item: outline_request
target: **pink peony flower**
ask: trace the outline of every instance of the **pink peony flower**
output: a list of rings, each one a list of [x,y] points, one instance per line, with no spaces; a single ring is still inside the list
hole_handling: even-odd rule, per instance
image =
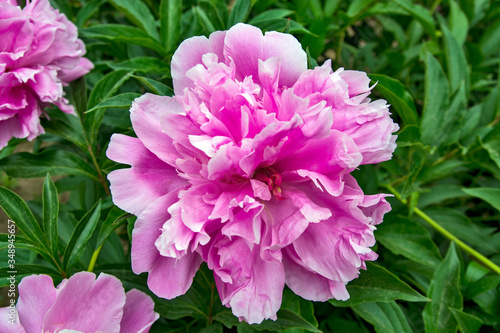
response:
[[[154,302],[149,296],[135,289],[125,293],[120,280],[113,276],[101,273],[97,279],[94,273],[86,272],[80,272],[63,281],[56,289],[53,284],[52,278],[46,275],[32,275],[24,278],[19,284],[19,298],[16,307],[8,307],[0,308],[0,332],[7,333],[73,332],[77,333],[81,332],[90,333],[100,332],[111,333],[147,333],[152,325],[160,316],[154,312]]]
[[[51,7],[48,0],[28,0],[26,6],[22,9],[16,5],[16,0],[0,0],[0,69],[0,149],[6,146],[11,137],[32,139],[45,132],[39,123],[44,107],[53,103],[66,113],[75,113],[73,108],[64,97],[63,86],[90,71],[94,67],[88,59],[82,57],[85,53],[85,47],[82,41],[77,38],[77,30],[76,26],[56,10]]]
[[[309,300],[322,301],[332,298],[346,300],[349,296],[344,284],[357,277],[366,260],[375,260],[377,256],[370,248],[375,242],[373,231],[390,207],[382,195],[364,195],[356,181],[349,173],[362,164],[376,163],[390,159],[395,147],[397,125],[392,122],[385,100],[369,101],[370,80],[365,73],[340,69],[332,73],[330,60],[312,70],[307,70],[306,54],[293,36],[269,31],[263,36],[259,28],[239,23],[227,31],[212,33],[209,38],[194,37],[182,42],[172,59],[172,73],[175,97],[164,97],[147,94],[135,100],[131,109],[131,119],[137,138],[116,134],[112,137],[107,154],[110,159],[133,167],[109,173],[113,198],[117,206],[138,216],[132,236],[132,267],[135,273],[149,272],[148,287],[159,296],[169,299],[186,293],[201,262],[205,261],[213,272],[221,300],[237,316],[251,323],[258,323],[267,318],[276,319],[285,283],[297,294]]]

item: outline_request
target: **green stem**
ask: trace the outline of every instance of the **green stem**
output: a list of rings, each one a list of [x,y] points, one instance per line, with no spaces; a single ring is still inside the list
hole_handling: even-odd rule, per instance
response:
[[[101,184],[102,184],[107,195],[110,196],[110,192],[108,187],[105,181],[98,162],[97,161],[97,160],[91,146],[89,145],[87,148],[90,155],[93,163],[98,173],[99,179]]]
[[[100,252],[103,246],[103,244],[102,243],[100,247],[95,250],[92,256],[87,270],[88,272],[92,272],[94,268],[96,262]]]
[[[476,259],[485,266],[490,269],[495,273],[500,274],[500,267],[498,266],[486,257],[466,244],[461,240],[440,225],[434,220],[421,210],[418,208],[414,208],[414,212],[420,217],[428,223],[436,230],[444,236],[450,240],[454,242],[467,253]],[[400,193],[394,188],[390,185],[385,185],[386,188],[400,201],[405,205],[408,205],[408,201],[401,197]]]

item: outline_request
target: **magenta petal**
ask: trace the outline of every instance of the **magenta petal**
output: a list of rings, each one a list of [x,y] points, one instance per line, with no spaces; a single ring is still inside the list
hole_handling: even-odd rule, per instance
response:
[[[113,195],[113,202],[122,209],[128,212],[138,215],[153,201],[162,196],[185,185],[186,181],[178,176],[177,172],[174,168],[160,160],[145,147],[139,139],[129,137],[122,135],[116,134],[112,136],[107,153],[108,157],[118,162],[131,164],[133,168],[120,169],[112,172],[107,176],[111,184],[110,188]]]
[[[146,148],[156,155],[162,160],[173,166],[178,154],[174,147],[170,136],[162,130],[161,123],[162,117],[166,117],[173,114],[183,114],[184,112],[179,104],[173,98],[166,96],[158,96],[148,93],[134,100],[131,109],[131,120],[135,132]]]
[[[178,259],[159,256],[157,259],[154,266],[149,273],[148,280],[148,286],[153,293],[160,297],[168,299],[174,298],[187,292],[193,281],[193,279],[202,261],[200,255],[196,253],[189,253]]]
[[[183,41],[179,46],[172,58],[171,65],[171,71],[174,87],[174,91],[176,95],[182,95],[185,87],[194,87],[194,83],[186,75],[187,71],[198,64],[202,63],[202,56],[207,53],[213,53],[218,56],[219,61],[224,62],[223,47],[225,32],[218,31],[211,34],[208,39],[202,36],[190,38]]]
[[[282,58],[279,77],[279,85],[291,87],[299,77],[307,68],[307,57],[300,44],[293,36],[286,34],[275,32],[268,32],[263,36],[261,30],[255,27],[241,23],[234,26],[227,31],[224,43],[224,55],[226,59],[233,59],[236,69],[236,78],[242,80],[247,76],[252,76],[255,82],[259,79],[258,69],[259,63],[259,59],[265,61],[270,58],[275,57]]]
[[[140,291],[135,289],[133,289],[126,293],[126,301],[123,314],[123,318],[121,324],[120,333],[147,333],[154,322],[159,318],[159,314],[154,312],[154,303],[151,297]]]
[[[19,299],[17,305],[20,321],[23,327],[29,332],[39,332],[43,331],[43,318],[56,300],[57,292],[51,277],[46,275],[34,275],[23,278],[19,285]]]
[[[47,313],[44,319],[44,329],[52,332],[64,329],[68,329],[86,332],[119,332],[125,303],[125,295],[121,282],[116,277],[102,273],[95,280],[95,274],[87,272],[79,272],[72,276],[58,293],[57,298],[53,305]]]

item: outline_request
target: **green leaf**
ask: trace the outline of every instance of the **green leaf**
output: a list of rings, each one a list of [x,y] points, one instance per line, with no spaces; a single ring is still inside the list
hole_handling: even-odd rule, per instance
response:
[[[263,21],[273,20],[285,18],[291,16],[294,12],[294,11],[287,9],[270,9],[253,17],[248,23],[254,25],[258,22]]]
[[[130,109],[132,102],[137,98],[142,95],[138,93],[124,93],[106,99],[87,111],[86,114],[97,110],[109,108],[117,108]]]
[[[154,73],[159,74],[165,77],[170,77],[170,66],[166,62],[154,57],[136,57],[122,62],[117,63],[111,62],[106,64],[114,70],[125,70],[130,72],[134,72]]]
[[[210,19],[202,8],[198,6],[194,6],[196,7],[193,7],[193,11],[196,15],[197,16],[201,26],[202,26],[204,30],[207,34],[211,34],[212,32],[216,31],[216,29]]]
[[[129,217],[134,216],[127,213],[123,214],[123,212],[117,208],[113,207],[108,214],[101,227],[99,231],[95,248],[99,248],[105,242],[109,235],[121,225],[126,222]]]
[[[447,230],[453,230],[453,234],[462,240],[481,249],[484,249],[490,252],[495,252],[495,247],[489,242],[485,242],[484,240],[489,238],[494,230],[494,228],[488,228],[480,224],[473,223],[466,215],[457,209],[454,209],[442,207],[435,207],[437,208],[426,209],[425,212]]]
[[[155,39],[159,41],[159,35],[155,23],[155,18],[151,13],[148,7],[140,0],[108,0],[112,5],[122,13],[134,24],[142,29]]]
[[[357,17],[367,10],[370,5],[376,1],[374,0],[355,0],[351,2],[350,3],[346,13],[350,18],[354,18]]]
[[[483,147],[483,148],[487,150],[490,157],[497,165],[500,169],[500,139],[496,139],[494,140],[488,140],[490,141],[483,143],[482,141],[481,143]]]
[[[493,23],[489,23],[486,29],[482,31],[480,40],[479,45],[484,56],[487,57],[493,54],[498,51],[498,45],[500,45],[500,19],[498,19]]]
[[[0,287],[10,286],[12,280],[11,277],[13,277],[17,285],[20,282],[22,278],[35,274],[45,274],[49,275],[53,277],[62,277],[59,273],[47,266],[27,264],[16,264],[14,274],[10,267],[0,267]]]
[[[133,74],[127,70],[117,70],[106,75],[97,82],[89,97],[87,109],[90,110],[97,106],[100,103],[111,97],[131,76]],[[87,137],[90,142],[89,143],[93,146],[97,136],[98,131],[105,113],[105,108],[96,108],[95,111],[85,115],[84,122],[83,121],[84,127],[87,132]]]
[[[182,8],[182,0],[161,0],[160,7],[160,23],[161,37],[162,43],[168,53],[172,51],[179,45],[177,43],[180,37],[181,26]]]
[[[456,309],[450,308],[451,311],[455,319],[458,323],[459,328],[462,333],[479,333],[481,327],[483,322],[477,317],[472,315]]]
[[[173,96],[174,94],[173,90],[171,88],[164,84],[155,80],[145,77],[139,76],[135,76],[134,74],[133,78],[135,79],[148,90],[153,93],[157,95],[166,96]]]
[[[450,94],[450,90],[448,81],[440,64],[432,55],[429,51],[426,51],[426,63],[425,86],[425,94],[423,115],[421,121],[421,125],[422,143],[437,146],[442,142],[437,142],[436,138],[441,137],[441,141],[443,140],[442,136],[449,131],[447,130],[443,131],[444,115],[443,110],[447,110],[449,106]]]
[[[228,20],[227,26],[230,27],[240,22],[245,22],[247,18],[250,13],[252,6],[252,1],[250,0],[236,0],[233,6],[229,15]]]
[[[497,288],[500,284],[500,276],[497,275],[493,276],[489,275],[482,278],[478,281],[468,284],[465,293],[465,297],[467,300],[475,298],[475,297],[484,293],[492,289]]]
[[[32,212],[22,198],[10,190],[0,186],[0,205],[7,215],[31,242],[43,248],[47,248],[47,241],[38,221],[35,218]]]
[[[425,190],[429,191],[421,193],[418,204],[418,207],[423,208],[427,206],[441,203],[445,200],[465,197],[467,196],[462,190],[460,186],[456,185],[435,185]]]
[[[398,147],[402,147],[409,146],[416,144],[420,139],[421,135],[418,126],[412,125],[408,125],[404,127],[400,133],[398,133],[397,142]]]
[[[73,18],[73,14],[72,10],[71,3],[65,0],[50,0],[50,4],[56,9],[57,9],[62,13],[71,21]]]
[[[398,304],[394,301],[386,303],[365,303],[356,305],[351,308],[365,320],[373,325],[377,333],[412,333],[410,326],[403,312]]]
[[[243,321],[240,325],[245,326],[249,326],[255,330],[260,331],[266,330],[282,332],[283,330],[293,328],[302,329],[308,332],[314,332],[321,333],[321,331],[303,318],[299,315],[289,310],[284,309],[280,309],[277,314],[278,319],[276,321],[270,320],[264,320],[261,324],[255,325],[249,325]]]
[[[76,226],[65,250],[63,260],[63,267],[68,274],[82,255],[89,240],[92,236],[99,220],[101,212],[101,201],[99,200],[89,212],[83,216]]]
[[[436,29],[434,20],[429,10],[425,8],[418,4],[413,3],[411,0],[390,0],[399,5],[418,21],[424,29],[431,37],[435,38],[436,33]]]
[[[449,24],[452,35],[454,36],[459,45],[463,45],[467,37],[469,27],[469,23],[467,17],[460,7],[460,5],[454,0],[449,0],[450,6]]]
[[[448,76],[450,84],[451,92],[453,95],[463,84],[467,93],[469,90],[469,80],[468,65],[464,51],[453,35],[446,26],[445,24],[441,24],[441,28],[443,32]]]
[[[96,84],[91,93],[87,105],[87,109],[91,109],[104,100],[112,96],[123,84],[133,74],[128,70],[118,70],[110,73],[101,78]]]
[[[485,187],[481,188],[462,188],[463,191],[467,194],[481,199],[487,202],[491,205],[496,209],[500,211],[500,189],[496,188],[490,188]]]
[[[31,250],[36,252],[41,250],[37,247],[37,246],[28,239],[24,237],[20,236],[16,234],[13,234],[15,236],[9,236],[12,235],[12,234],[0,234],[0,250],[2,250],[7,249],[12,242],[13,242],[16,248],[22,248]]]
[[[414,102],[412,97],[401,83],[397,80],[381,74],[370,74],[369,76],[371,80],[377,82],[375,89],[380,92],[383,96],[391,105],[394,108],[406,125],[418,125],[418,116]]]
[[[49,171],[52,176],[65,175],[80,175],[94,179],[100,180],[94,169],[84,160],[80,156],[65,150],[55,150],[47,149],[38,154],[22,153],[17,153],[0,160],[0,171],[4,171],[10,176],[16,178],[25,178],[44,177]]]
[[[58,245],[58,230],[57,230],[59,210],[58,194],[55,186],[50,177],[48,172],[43,185],[43,223],[44,229],[48,242],[52,254],[54,258],[59,258]]]
[[[440,263],[442,259],[438,249],[427,230],[422,226],[412,220],[405,218],[391,215],[384,218],[384,223],[380,225],[375,233],[376,239],[392,252],[399,255],[402,255],[414,261],[430,267],[436,267]]]
[[[167,53],[161,44],[142,30],[131,26],[116,24],[101,24],[79,30],[79,34],[85,37],[104,41],[115,42],[121,42],[127,44],[139,45],[153,50],[159,53],[160,55],[165,56]]]
[[[76,26],[80,29],[83,27],[87,20],[88,20],[92,17],[98,12],[100,7],[104,2],[106,0],[93,0],[89,2],[86,2],[83,6],[78,12],[75,22]]]
[[[463,300],[459,289],[460,283],[460,262],[456,252],[455,244],[452,242],[450,245],[446,256],[435,272],[429,288],[428,295],[432,301],[427,304],[424,309],[423,314],[425,325],[425,331],[429,333],[456,333],[458,324],[449,308],[452,308],[461,310],[463,306]]]
[[[287,19],[273,19],[269,20],[264,20],[256,22],[254,25],[264,31],[284,31],[288,27],[290,33],[303,33],[315,36],[311,32],[302,25],[293,20]]]
[[[361,272],[360,276],[347,284],[347,289],[349,293],[350,297],[347,301],[330,300],[329,302],[335,306],[346,307],[363,303],[376,302],[389,302],[400,299],[411,302],[425,302],[430,301],[386,269],[370,262],[366,262],[367,266],[367,270]]]

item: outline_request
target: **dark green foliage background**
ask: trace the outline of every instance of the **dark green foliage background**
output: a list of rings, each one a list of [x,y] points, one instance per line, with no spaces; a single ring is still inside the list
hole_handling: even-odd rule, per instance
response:
[[[35,140],[31,152],[17,152],[16,147],[23,140],[13,140],[0,153],[0,170],[4,187],[0,188],[0,206],[17,225],[16,264],[18,281],[25,275],[45,273],[53,276],[56,283],[80,270],[111,273],[121,279],[126,288],[137,288],[147,292],[146,275],[135,276],[130,269],[130,235],[135,218],[114,207],[110,199],[106,174],[119,166],[106,158],[105,153],[111,134],[117,132],[133,135],[128,112],[132,100],[146,92],[171,96],[170,58],[180,42],[187,38],[227,29],[238,22],[247,22],[263,29],[290,32],[299,39],[309,55],[311,68],[330,58],[334,67],[367,71],[376,86],[371,97],[388,99],[395,121],[400,124],[398,147],[392,160],[376,166],[363,166],[354,174],[366,193],[391,193],[396,196],[389,199],[393,208],[376,232],[378,260],[348,285],[350,301],[307,302],[286,289],[277,321],[266,321],[260,325],[241,324],[220,301],[210,271],[203,266],[187,294],[170,301],[153,297],[161,317],[150,332],[249,332],[260,331],[311,332],[482,332],[500,332],[500,113],[499,71],[500,63],[500,2],[492,0],[357,0],[353,1],[327,0],[235,0],[162,1],[146,0],[51,0],[53,5],[75,22],[87,47],[87,55],[95,64],[94,71],[67,87],[67,95],[78,111],[78,117],[66,115],[57,110],[47,110],[51,120],[42,123],[48,133]],[[14,188],[19,178],[47,177],[37,199],[27,202],[6,187]],[[0,234],[0,285],[7,285],[7,235]]]

